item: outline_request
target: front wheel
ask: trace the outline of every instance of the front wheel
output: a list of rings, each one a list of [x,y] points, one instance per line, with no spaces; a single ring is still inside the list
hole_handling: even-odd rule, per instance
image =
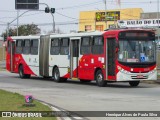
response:
[[[105,87],[107,83],[104,79],[104,78],[103,74],[101,70],[98,70],[96,73],[95,77],[97,85],[100,87]]]
[[[130,86],[135,87],[139,85],[140,81],[131,81],[129,82]]]

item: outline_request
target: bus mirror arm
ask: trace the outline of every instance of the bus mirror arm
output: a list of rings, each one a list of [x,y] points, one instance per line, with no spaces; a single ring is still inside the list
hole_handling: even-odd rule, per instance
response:
[[[116,42],[116,48],[119,48],[119,44],[120,43]]]
[[[119,49],[119,45],[117,41],[116,43],[116,53],[118,53]]]
[[[118,53],[119,51],[119,49],[117,47],[115,52]]]

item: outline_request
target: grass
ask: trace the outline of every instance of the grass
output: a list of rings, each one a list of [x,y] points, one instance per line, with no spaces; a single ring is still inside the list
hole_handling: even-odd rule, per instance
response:
[[[22,105],[25,103],[24,96],[21,95],[17,93],[13,93],[2,90],[0,90],[0,111],[53,111],[47,106],[46,106],[39,102],[35,100],[32,102],[36,105],[33,107],[27,107]],[[56,120],[56,118],[54,117],[50,117],[34,118],[17,118],[19,117],[11,118],[2,118],[1,116],[0,120]]]

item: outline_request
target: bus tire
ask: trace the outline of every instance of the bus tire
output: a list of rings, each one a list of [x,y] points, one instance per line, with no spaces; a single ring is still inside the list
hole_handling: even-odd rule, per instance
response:
[[[60,78],[60,81],[63,82],[67,82],[67,78]]]
[[[96,82],[99,87],[105,87],[107,83],[104,79],[104,78],[103,74],[101,70],[98,70],[95,75]]]
[[[140,81],[129,81],[129,83],[131,87],[135,87],[139,85]]]
[[[21,79],[26,78],[30,78],[31,75],[29,74],[24,74],[24,72],[23,65],[20,65],[19,68],[19,76]]]
[[[60,77],[60,73],[58,67],[55,67],[53,70],[53,71],[52,75],[55,82],[61,82]]]
[[[27,78],[30,78],[32,76],[29,74],[25,74],[26,79]]]

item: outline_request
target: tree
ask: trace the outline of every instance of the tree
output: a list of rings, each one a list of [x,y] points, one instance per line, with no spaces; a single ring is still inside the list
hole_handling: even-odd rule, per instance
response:
[[[63,32],[60,28],[56,28],[58,29],[55,29],[55,33],[60,34],[64,33]],[[50,30],[46,33],[49,34],[53,33],[53,30]],[[44,31],[45,33],[47,32],[45,31]]]
[[[27,25],[22,25],[18,27],[18,35],[20,36],[25,35],[23,36],[29,35],[40,34],[41,31],[39,27],[38,29],[38,25],[32,24],[25,24]],[[10,28],[9,31],[9,35],[12,36],[17,36],[17,28]],[[5,32],[1,34],[3,35],[1,36],[6,36],[6,32]]]

